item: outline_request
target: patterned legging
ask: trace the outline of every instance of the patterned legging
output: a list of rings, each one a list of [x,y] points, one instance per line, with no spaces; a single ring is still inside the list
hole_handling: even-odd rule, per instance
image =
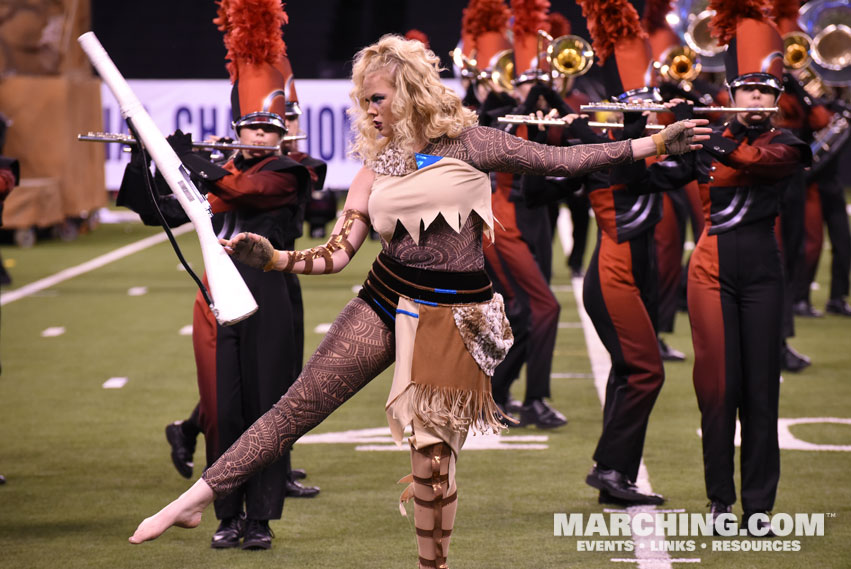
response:
[[[229,493],[241,485],[254,473],[277,460],[285,451],[289,450],[297,439],[319,424],[336,409],[382,372],[395,360],[394,335],[362,299],[356,298],[349,302],[337,318],[296,381],[282,398],[266,413],[262,416],[201,476],[218,497]]]

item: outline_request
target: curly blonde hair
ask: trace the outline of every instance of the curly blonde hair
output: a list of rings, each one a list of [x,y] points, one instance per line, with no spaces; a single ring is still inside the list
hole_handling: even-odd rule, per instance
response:
[[[367,76],[379,72],[384,73],[396,90],[390,110],[394,118],[392,142],[403,151],[414,152],[418,141],[438,139],[443,136],[457,137],[464,128],[477,124],[477,116],[473,111],[464,107],[459,96],[451,89],[442,84],[439,77],[439,58],[419,41],[406,39],[396,35],[384,35],[378,42],[363,49],[355,56],[352,75],[353,87],[349,95],[354,104],[348,110],[354,138],[350,155],[365,162],[373,161],[391,140],[380,137],[367,113],[368,103],[364,94],[364,82]]]

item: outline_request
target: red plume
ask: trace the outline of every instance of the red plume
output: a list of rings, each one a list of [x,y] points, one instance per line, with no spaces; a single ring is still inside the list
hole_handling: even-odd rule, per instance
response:
[[[548,15],[549,25],[549,32],[554,38],[570,34],[571,32],[571,25],[568,19],[558,12],[552,12]]]
[[[671,0],[648,0],[646,1],[642,19],[644,28],[650,35],[661,29],[664,29],[669,27],[665,16],[671,11]]]
[[[419,41],[423,44],[428,48],[429,44],[428,36],[423,32],[417,29],[411,29],[406,32],[404,37],[409,40],[415,40]]]
[[[628,0],[577,0],[587,21],[587,27],[592,40],[592,46],[601,66],[612,53],[616,44],[623,39],[642,38],[647,38],[646,32],[642,29],[638,13]]]
[[[511,13],[504,0],[471,0],[467,8],[463,9],[462,26],[462,35],[477,38],[487,32],[502,32],[507,26]]]
[[[773,15],[775,20],[779,21],[784,19],[797,20],[801,3],[800,0],[775,0]]]
[[[286,55],[286,46],[282,38],[282,26],[287,23],[288,19],[280,0],[219,0],[218,16],[213,21],[224,34],[224,44],[228,51],[226,57],[229,61],[227,67],[232,81],[236,79],[237,71],[236,62],[255,64],[266,62],[273,65]]]
[[[770,20],[771,4],[769,0],[710,0],[709,8],[715,10],[716,14],[710,22],[710,28],[713,36],[718,39],[719,44],[726,45],[735,35],[737,23],[741,19],[751,19],[759,21]]]
[[[536,37],[538,30],[549,31],[549,23],[547,15],[550,5],[549,0],[511,0],[511,6],[514,17],[514,22],[513,29],[515,36],[529,36]]]

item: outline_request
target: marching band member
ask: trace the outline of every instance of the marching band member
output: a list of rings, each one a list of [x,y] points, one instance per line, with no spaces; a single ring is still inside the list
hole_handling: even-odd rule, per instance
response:
[[[529,177],[501,171],[492,175],[492,205],[495,217],[499,220],[492,240],[486,240],[484,250],[487,269],[497,289],[506,299],[508,316],[516,340],[504,360],[495,370],[492,380],[495,401],[502,409],[519,413],[520,426],[534,425],[540,428],[553,428],[565,425],[568,420],[545,400],[551,396],[550,379],[560,306],[549,286],[549,269],[552,257],[550,227],[547,209],[527,207],[521,189]],[[525,71],[514,78],[515,97],[520,101],[537,100],[535,87],[538,82],[537,30],[546,23],[546,10],[537,5],[530,9],[527,2],[517,1],[512,3],[514,19],[514,69]],[[510,385],[518,379],[524,363],[526,367],[526,394],[521,406],[510,399]],[[514,133],[529,140],[527,127],[521,124]],[[531,107],[521,114],[533,111]]]
[[[806,188],[799,191],[805,196],[804,204],[795,204],[804,217],[802,226],[803,252],[797,256],[798,265],[786,278],[793,278],[791,296],[795,315],[807,317],[819,317],[824,314],[813,307],[810,298],[811,285],[814,280],[823,244],[825,226],[831,243],[832,256],[830,290],[825,312],[851,317],[851,308],[845,300],[849,293],[849,271],[851,267],[851,239],[843,186],[838,179],[838,159],[844,144],[830,144],[819,168],[796,176],[796,182]],[[779,125],[789,129],[806,143],[812,143],[816,132],[829,129],[831,121],[843,116],[847,119],[851,118],[851,109],[839,100],[831,100],[830,88],[819,87],[818,73],[804,85],[799,78],[799,69],[810,67],[811,55],[798,53],[797,65],[789,67],[784,75],[784,92],[779,101],[783,119]],[[800,3],[796,0],[777,0],[774,7],[774,15],[781,34],[794,36],[803,34],[798,22]],[[802,44],[787,49],[787,54],[806,49]],[[851,7],[834,6],[834,10],[851,11]],[[794,208],[786,206],[783,214]],[[788,258],[789,250],[784,246],[784,252]],[[797,363],[793,356],[791,363]],[[791,64],[797,63],[789,58]],[[783,227],[786,235],[785,221]]]
[[[236,262],[237,268],[260,307],[253,316],[226,328],[217,323],[200,292],[196,298],[193,314],[193,340],[200,396],[199,421],[205,432],[208,465],[212,464],[244,430],[278,401],[298,375],[300,356],[296,327],[301,324],[293,314],[292,293],[293,277],[279,272],[270,273]],[[221,168],[192,151],[190,136],[178,132],[168,138],[177,155],[209,194],[215,232],[222,238],[229,238],[246,229],[262,235],[278,246],[290,249],[301,232],[305,204],[310,191],[311,169],[286,156],[264,150],[241,150]],[[276,0],[248,6],[238,0],[222,1],[216,22],[224,32],[232,81],[233,127],[240,143],[261,146],[279,146],[287,130],[285,122],[288,77],[292,76],[280,30],[287,17]],[[231,493],[215,501],[216,517],[222,521],[212,539],[212,548],[270,549],[272,536],[268,521],[281,518],[290,461],[286,452],[282,460],[250,476]],[[141,174],[128,166],[118,201],[138,211],[150,208],[140,186]]]
[[[585,482],[598,490],[600,503],[661,504],[665,500],[661,495],[641,492],[635,485],[641,460],[648,421],[665,376],[656,330],[658,283],[653,229],[661,217],[661,198],[658,194],[638,195],[628,190],[626,180],[611,178],[588,193],[598,226],[597,244],[584,279],[583,302],[599,336],[612,358],[603,413],[603,429],[593,456],[595,463]],[[587,21],[594,51],[602,66],[604,83],[608,96],[624,101],[635,99],[661,101],[652,74],[650,47],[635,10],[626,0],[606,0],[602,2],[579,1]],[[633,136],[634,123],[624,130],[624,137]],[[633,118],[627,114],[624,122]]]
[[[689,202],[685,188],[678,188],[661,194],[662,204],[662,218],[655,228],[654,237],[659,277],[657,331],[661,333],[672,333],[681,292],[686,225],[689,217]],[[657,64],[665,61],[669,52],[681,46],[680,40],[665,20],[665,15],[670,12],[671,0],[647,0],[641,23],[647,33],[653,59]],[[685,355],[680,351],[669,346],[659,334],[659,347],[664,361],[685,361]],[[668,76],[660,75],[657,80],[662,84],[673,82]]]
[[[779,477],[778,416],[782,306],[784,290],[783,265],[773,227],[788,178],[810,162],[810,147],[790,134],[773,127],[768,112],[740,112],[716,130],[702,151],[686,159],[675,159],[650,167],[641,185],[661,190],[676,187],[697,176],[704,204],[705,229],[697,243],[689,268],[688,299],[695,354],[694,383],[701,415],[706,490],[713,516],[730,511],[737,498],[734,477],[734,438],[737,415],[741,422],[741,494],[744,527],[752,514],[769,512],[774,504]],[[732,105],[739,107],[774,107],[782,90],[783,44],[776,27],[763,16],[768,3],[764,0],[714,0],[709,6],[717,11],[711,26],[720,43],[728,45],[724,58]],[[687,112],[687,104],[675,109]]]
[[[500,429],[499,416],[490,393],[490,376],[511,343],[500,297],[494,295],[484,268],[481,239],[494,228],[487,171],[574,175],[663,152],[677,154],[698,148],[705,132],[694,122],[676,123],[652,138],[566,148],[541,146],[477,124],[474,112],[464,108],[458,95],[441,84],[438,72],[439,58],[418,42],[388,35],[357,53],[353,65],[352,122],[355,132],[354,153],[365,161],[348,192],[345,209],[328,244],[305,251],[278,251],[267,239],[243,233],[223,242],[237,260],[271,271],[323,274],[341,271],[366,239],[371,224],[382,237],[382,250],[357,297],[344,308],[286,395],[262,417],[183,496],[140,524],[130,541],[137,544],[157,537],[171,526],[196,527],[205,506],[232,491],[258,470],[275,461],[299,437],[310,430],[396,360],[394,379],[386,409],[394,439],[401,443],[405,426],[412,425],[411,454],[412,483],[404,497],[413,496],[420,567],[445,567],[457,503],[455,472],[457,454],[470,429]]]

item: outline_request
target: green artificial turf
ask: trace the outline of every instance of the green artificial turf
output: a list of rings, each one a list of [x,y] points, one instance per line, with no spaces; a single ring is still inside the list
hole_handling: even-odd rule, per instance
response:
[[[197,399],[191,339],[179,331],[190,323],[195,287],[165,242],[2,307],[0,398],[0,471],[9,481],[0,488],[0,568],[388,568],[413,568],[417,563],[412,520],[398,514],[399,479],[409,472],[408,452],[359,452],[352,443],[295,445],[293,466],[308,469],[307,483],[322,486],[320,496],[310,500],[288,499],[282,520],[271,522],[277,538],[271,551],[211,550],[208,543],[217,523],[210,509],[197,530],[172,529],[153,543],[133,547],[125,541],[139,522],[190,486],[173,468],[163,430],[167,423],[187,417]],[[553,405],[569,417],[569,425],[552,431],[512,428],[508,435],[545,435],[547,450],[479,450],[462,452],[458,465],[459,507],[449,560],[454,568],[619,568],[640,566],[611,560],[635,554],[578,551],[579,538],[553,536],[554,513],[600,513],[596,492],[583,483],[601,427],[601,412],[567,269],[556,247],[553,284],[562,307],[553,372],[577,377],[553,380]],[[827,513],[825,536],[800,539],[801,552],[711,552],[715,538],[695,538],[696,552],[671,552],[671,558],[700,558],[700,564],[673,563],[673,567],[836,568],[851,566],[850,453],[783,450],[780,487],[775,512]],[[692,354],[687,316],[681,313],[668,343],[687,354],[688,362],[666,364],[667,379],[650,420],[644,456],[653,488],[669,498],[665,507],[688,513],[706,513],[697,406],[691,382]],[[798,319],[794,347],[812,357],[814,365],[800,374],[783,374],[780,417],[850,417],[851,319],[830,316],[816,320]],[[101,226],[71,242],[43,241],[31,249],[0,247],[14,282],[3,294],[158,232],[134,223]],[[341,275],[302,277],[308,353],[322,339],[314,327],[330,321],[353,295],[378,249],[370,241]],[[393,370],[380,376],[315,430],[321,433],[386,426],[383,408]],[[850,425],[815,423],[792,427],[793,435],[816,444],[851,445]],[[827,298],[827,258],[822,261],[813,303],[820,308]],[[196,240],[191,233],[178,238],[193,266],[202,267]],[[111,377],[129,378],[122,389],[103,389],[102,384]],[[62,335],[42,337],[43,330],[64,326]],[[145,295],[128,296],[132,287],[148,287]],[[195,474],[204,460],[200,439]],[[522,378],[513,395],[522,399]],[[316,243],[304,238],[302,248]]]

